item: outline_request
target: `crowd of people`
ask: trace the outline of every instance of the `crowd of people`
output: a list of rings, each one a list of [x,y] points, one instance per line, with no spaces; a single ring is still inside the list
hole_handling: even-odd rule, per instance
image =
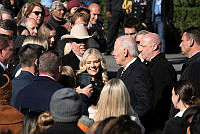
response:
[[[165,58],[165,47],[164,28],[166,23],[171,22],[172,18],[172,0],[152,0],[151,2],[144,0],[126,0],[122,1],[112,0],[106,0],[106,7],[107,15],[111,20],[108,32],[108,37],[105,36],[103,16],[101,14],[101,8],[98,0],[70,0],[66,1],[60,0],[45,0],[30,2],[25,2],[22,0],[1,0],[0,7],[0,134],[60,134],[69,133],[80,134],[84,133],[93,134],[200,134],[200,73],[199,69],[200,65],[200,27],[191,27],[185,30],[182,36],[180,47],[183,55],[187,57],[186,61],[183,65],[181,72],[181,77],[177,81],[177,75],[175,70],[171,63]],[[110,55],[111,53],[115,61],[120,67],[115,76],[110,74],[107,69],[104,55]],[[118,37],[117,32],[121,22],[123,22],[123,27],[124,35]]]

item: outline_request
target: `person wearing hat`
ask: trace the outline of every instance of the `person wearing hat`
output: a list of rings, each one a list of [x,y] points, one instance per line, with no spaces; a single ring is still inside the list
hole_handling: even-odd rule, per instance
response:
[[[43,134],[68,134],[66,133],[72,134],[70,133],[77,134],[83,134],[83,131],[77,126],[78,120],[81,117],[82,113],[82,106],[83,106],[81,98],[79,96],[74,89],[70,88],[63,88],[58,90],[52,95],[50,103],[50,112],[54,121],[55,121],[53,125],[44,132]]]
[[[8,132],[13,134],[17,134],[21,133],[23,118],[24,120],[24,115],[18,111],[18,110],[13,107],[9,105],[9,102],[11,97],[12,91],[12,87],[11,80],[8,76],[7,74],[2,74],[4,75],[0,75],[0,133],[8,133]]]
[[[67,3],[67,7],[66,7],[68,11],[69,11],[71,15],[73,15],[80,5],[79,4],[77,0],[71,0]]]
[[[91,36],[89,36],[87,30],[84,25],[80,24],[75,24],[72,29],[70,33],[70,34],[65,35],[60,38],[63,39],[68,39],[71,50],[69,53],[62,57],[62,66],[71,66],[75,73],[79,68],[79,64],[81,59],[86,50],[87,50],[88,46],[87,42],[90,37],[91,39]]]

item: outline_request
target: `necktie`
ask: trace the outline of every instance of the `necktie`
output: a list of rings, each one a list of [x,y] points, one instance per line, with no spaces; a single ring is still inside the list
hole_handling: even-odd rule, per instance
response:
[[[120,77],[122,77],[123,73],[124,75],[125,70],[124,68],[121,73]]]
[[[5,70],[7,74],[11,79],[11,75],[8,69]]]

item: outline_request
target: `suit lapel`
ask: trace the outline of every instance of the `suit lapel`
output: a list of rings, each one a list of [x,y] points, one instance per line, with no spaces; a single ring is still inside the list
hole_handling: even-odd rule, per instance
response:
[[[131,64],[130,65],[125,71],[121,77],[121,79],[127,79],[130,74],[134,72],[131,70],[135,70],[134,69],[138,64],[140,62],[138,58]]]
[[[73,51],[71,51],[70,54],[71,60],[71,64],[73,64],[73,68],[77,69],[75,70],[74,70],[75,72],[78,68],[79,70],[79,65],[80,61],[76,55],[75,55]]]

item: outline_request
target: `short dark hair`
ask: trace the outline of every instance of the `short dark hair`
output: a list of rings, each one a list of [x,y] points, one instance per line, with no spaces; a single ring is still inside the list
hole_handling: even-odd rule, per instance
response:
[[[41,52],[45,49],[43,47],[35,44],[28,44],[24,46],[19,50],[19,58],[21,63],[23,67],[31,67],[34,63],[35,60],[39,58],[39,56],[43,53]]]
[[[143,26],[137,18],[133,17],[129,17],[129,18],[125,20],[124,24],[124,28],[135,28],[137,32],[138,31],[146,29],[145,26]]]
[[[39,70],[41,74],[41,72],[43,73],[47,73],[56,74],[58,71],[58,69],[61,64],[61,60],[58,54],[59,53],[57,53],[53,51],[49,51],[45,52],[40,56],[39,61],[39,67],[40,65]]]
[[[187,37],[187,39],[193,38],[200,46],[200,27],[189,27],[191,28],[187,28],[184,32],[186,33]]]
[[[9,45],[9,40],[10,42],[9,36],[2,34],[0,34],[0,49],[3,49],[8,47]]]

